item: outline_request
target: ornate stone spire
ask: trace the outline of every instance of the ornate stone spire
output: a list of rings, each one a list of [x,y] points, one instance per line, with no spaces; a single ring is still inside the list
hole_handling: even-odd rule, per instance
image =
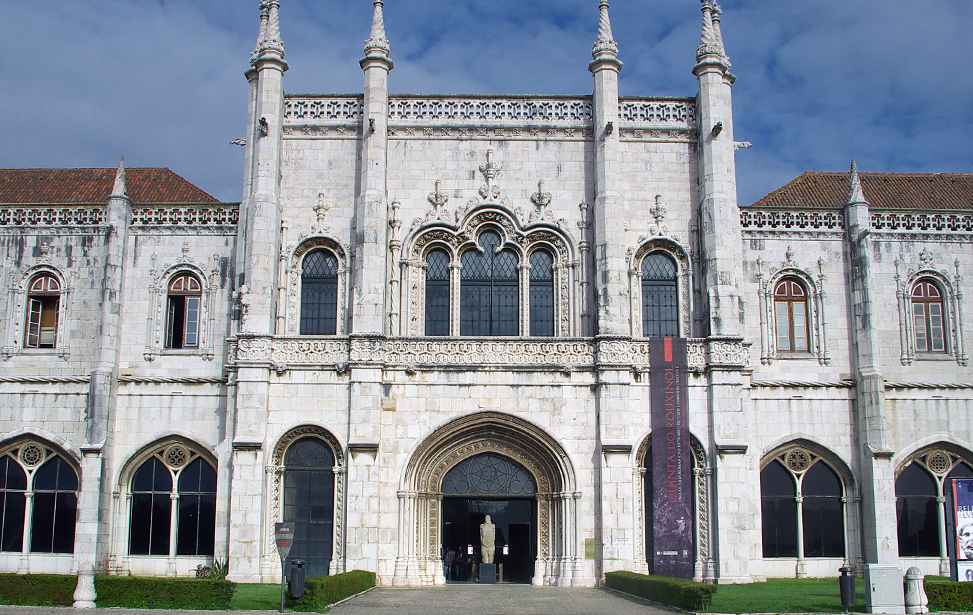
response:
[[[383,59],[391,63],[389,59],[390,49],[389,43],[386,37],[383,13],[383,0],[374,0],[374,10],[372,23],[369,38],[366,43],[364,51],[366,60],[373,59]]]
[[[850,190],[847,204],[867,204],[862,188],[855,160],[853,159],[851,163],[850,180]]]
[[[701,41],[697,51],[697,62],[701,62],[705,59],[715,60],[729,68],[730,64],[723,47],[721,31],[719,26],[721,10],[714,0],[702,0],[702,24]]]
[[[110,197],[115,197],[128,198],[126,187],[126,175],[124,163],[124,156],[122,156],[115,176],[113,189]]]
[[[279,0],[262,0],[260,4],[261,16],[257,43],[254,51],[251,55],[251,64],[254,65],[260,58],[272,57],[276,59],[282,59],[284,55],[284,46],[280,38],[279,15],[278,16]]]
[[[593,46],[592,55],[595,60],[603,59],[605,56],[616,57],[618,50],[617,43],[613,40],[613,36],[608,9],[610,4],[605,0],[601,0],[599,5],[600,15],[598,33],[598,37]]]

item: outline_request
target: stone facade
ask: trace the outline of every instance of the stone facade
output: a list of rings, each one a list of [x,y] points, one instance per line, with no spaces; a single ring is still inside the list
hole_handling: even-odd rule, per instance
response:
[[[333,457],[331,571],[376,570],[383,585],[442,584],[443,476],[465,458],[491,452],[524,466],[536,482],[533,584],[597,585],[609,570],[647,571],[644,473],[649,441],[649,342],[643,335],[642,264],[646,255],[663,252],[675,266],[676,335],[689,339],[689,395],[695,478],[695,578],[741,584],[771,577],[830,576],[847,563],[877,579],[913,565],[938,574],[943,557],[899,558],[894,479],[911,463],[944,453],[949,467],[973,463],[970,412],[973,396],[965,334],[973,324],[963,305],[964,281],[973,268],[972,204],[933,190],[924,204],[869,205],[869,182],[886,176],[841,174],[842,195],[810,207],[785,186],[776,202],[737,207],[731,106],[732,77],[720,34],[719,8],[704,0],[702,37],[694,70],[701,88],[690,98],[619,97],[616,77],[621,67],[604,1],[592,56],[593,96],[395,96],[386,91],[392,63],[379,0],[362,63],[366,85],[362,96],[287,96],[276,0],[262,2],[260,34],[252,60],[243,203],[142,205],[128,196],[122,166],[106,204],[66,206],[10,205],[0,209],[6,335],[3,341],[2,446],[15,452],[32,441],[63,457],[81,477],[74,554],[1,553],[3,571],[76,571],[85,561],[116,574],[186,575],[214,556],[131,554],[134,474],[153,457],[180,476],[170,457],[204,460],[215,469],[215,559],[229,559],[230,579],[269,583],[281,578],[272,525],[285,518],[288,450],[308,437],[322,442]],[[777,459],[826,463],[840,479],[845,552],[828,557],[764,557],[760,471]],[[462,259],[489,230],[518,261],[516,336],[463,336]],[[301,335],[305,258],[324,249],[334,260],[334,335]],[[61,283],[55,347],[27,349],[29,282],[47,272]],[[540,248],[552,256],[553,336],[530,337],[530,257]],[[933,352],[917,350],[913,287],[924,279],[943,291],[944,346]],[[175,277],[186,274],[198,281],[197,342],[174,349],[170,305]],[[428,256],[437,249],[448,256],[446,336],[426,336]],[[787,279],[805,289],[804,349],[782,348],[776,289]]]

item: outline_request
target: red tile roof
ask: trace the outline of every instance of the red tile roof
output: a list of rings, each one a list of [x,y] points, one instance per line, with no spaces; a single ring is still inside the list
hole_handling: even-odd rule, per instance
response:
[[[0,204],[105,204],[112,191],[117,169],[96,169],[0,169]],[[126,168],[126,191],[133,203],[142,204],[171,203],[215,203],[219,201],[167,168]]]
[[[859,173],[864,196],[873,209],[960,210],[973,210],[973,174],[931,173]],[[755,207],[807,208],[841,208],[847,203],[850,188],[849,173],[807,172],[755,203]]]

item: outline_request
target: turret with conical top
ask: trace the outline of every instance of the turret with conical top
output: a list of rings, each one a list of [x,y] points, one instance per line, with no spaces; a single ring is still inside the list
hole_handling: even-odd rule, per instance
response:
[[[287,69],[280,33],[277,0],[263,0],[260,5],[261,13],[258,39],[250,59],[251,69],[247,71],[251,94],[248,116],[246,155],[247,170],[239,231],[240,249],[238,257],[236,286],[246,307],[240,322],[241,333],[270,334],[275,332],[276,310],[275,306],[280,223],[279,200],[283,113],[284,109],[282,75]]]
[[[703,261],[704,286],[707,290],[708,326],[708,335],[739,337],[743,330],[740,285],[742,281],[742,248],[736,194],[731,86],[735,77],[729,72],[730,64],[723,47],[719,23],[720,7],[710,0],[702,0],[702,31],[694,72],[698,80],[697,115],[699,175],[699,224]]]

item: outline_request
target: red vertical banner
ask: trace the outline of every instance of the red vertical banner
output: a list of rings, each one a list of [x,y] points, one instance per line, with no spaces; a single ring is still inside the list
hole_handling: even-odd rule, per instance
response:
[[[652,570],[654,574],[667,577],[691,579],[694,571],[694,560],[692,500],[692,468],[688,419],[687,344],[684,338],[651,338],[650,351],[652,490]]]

